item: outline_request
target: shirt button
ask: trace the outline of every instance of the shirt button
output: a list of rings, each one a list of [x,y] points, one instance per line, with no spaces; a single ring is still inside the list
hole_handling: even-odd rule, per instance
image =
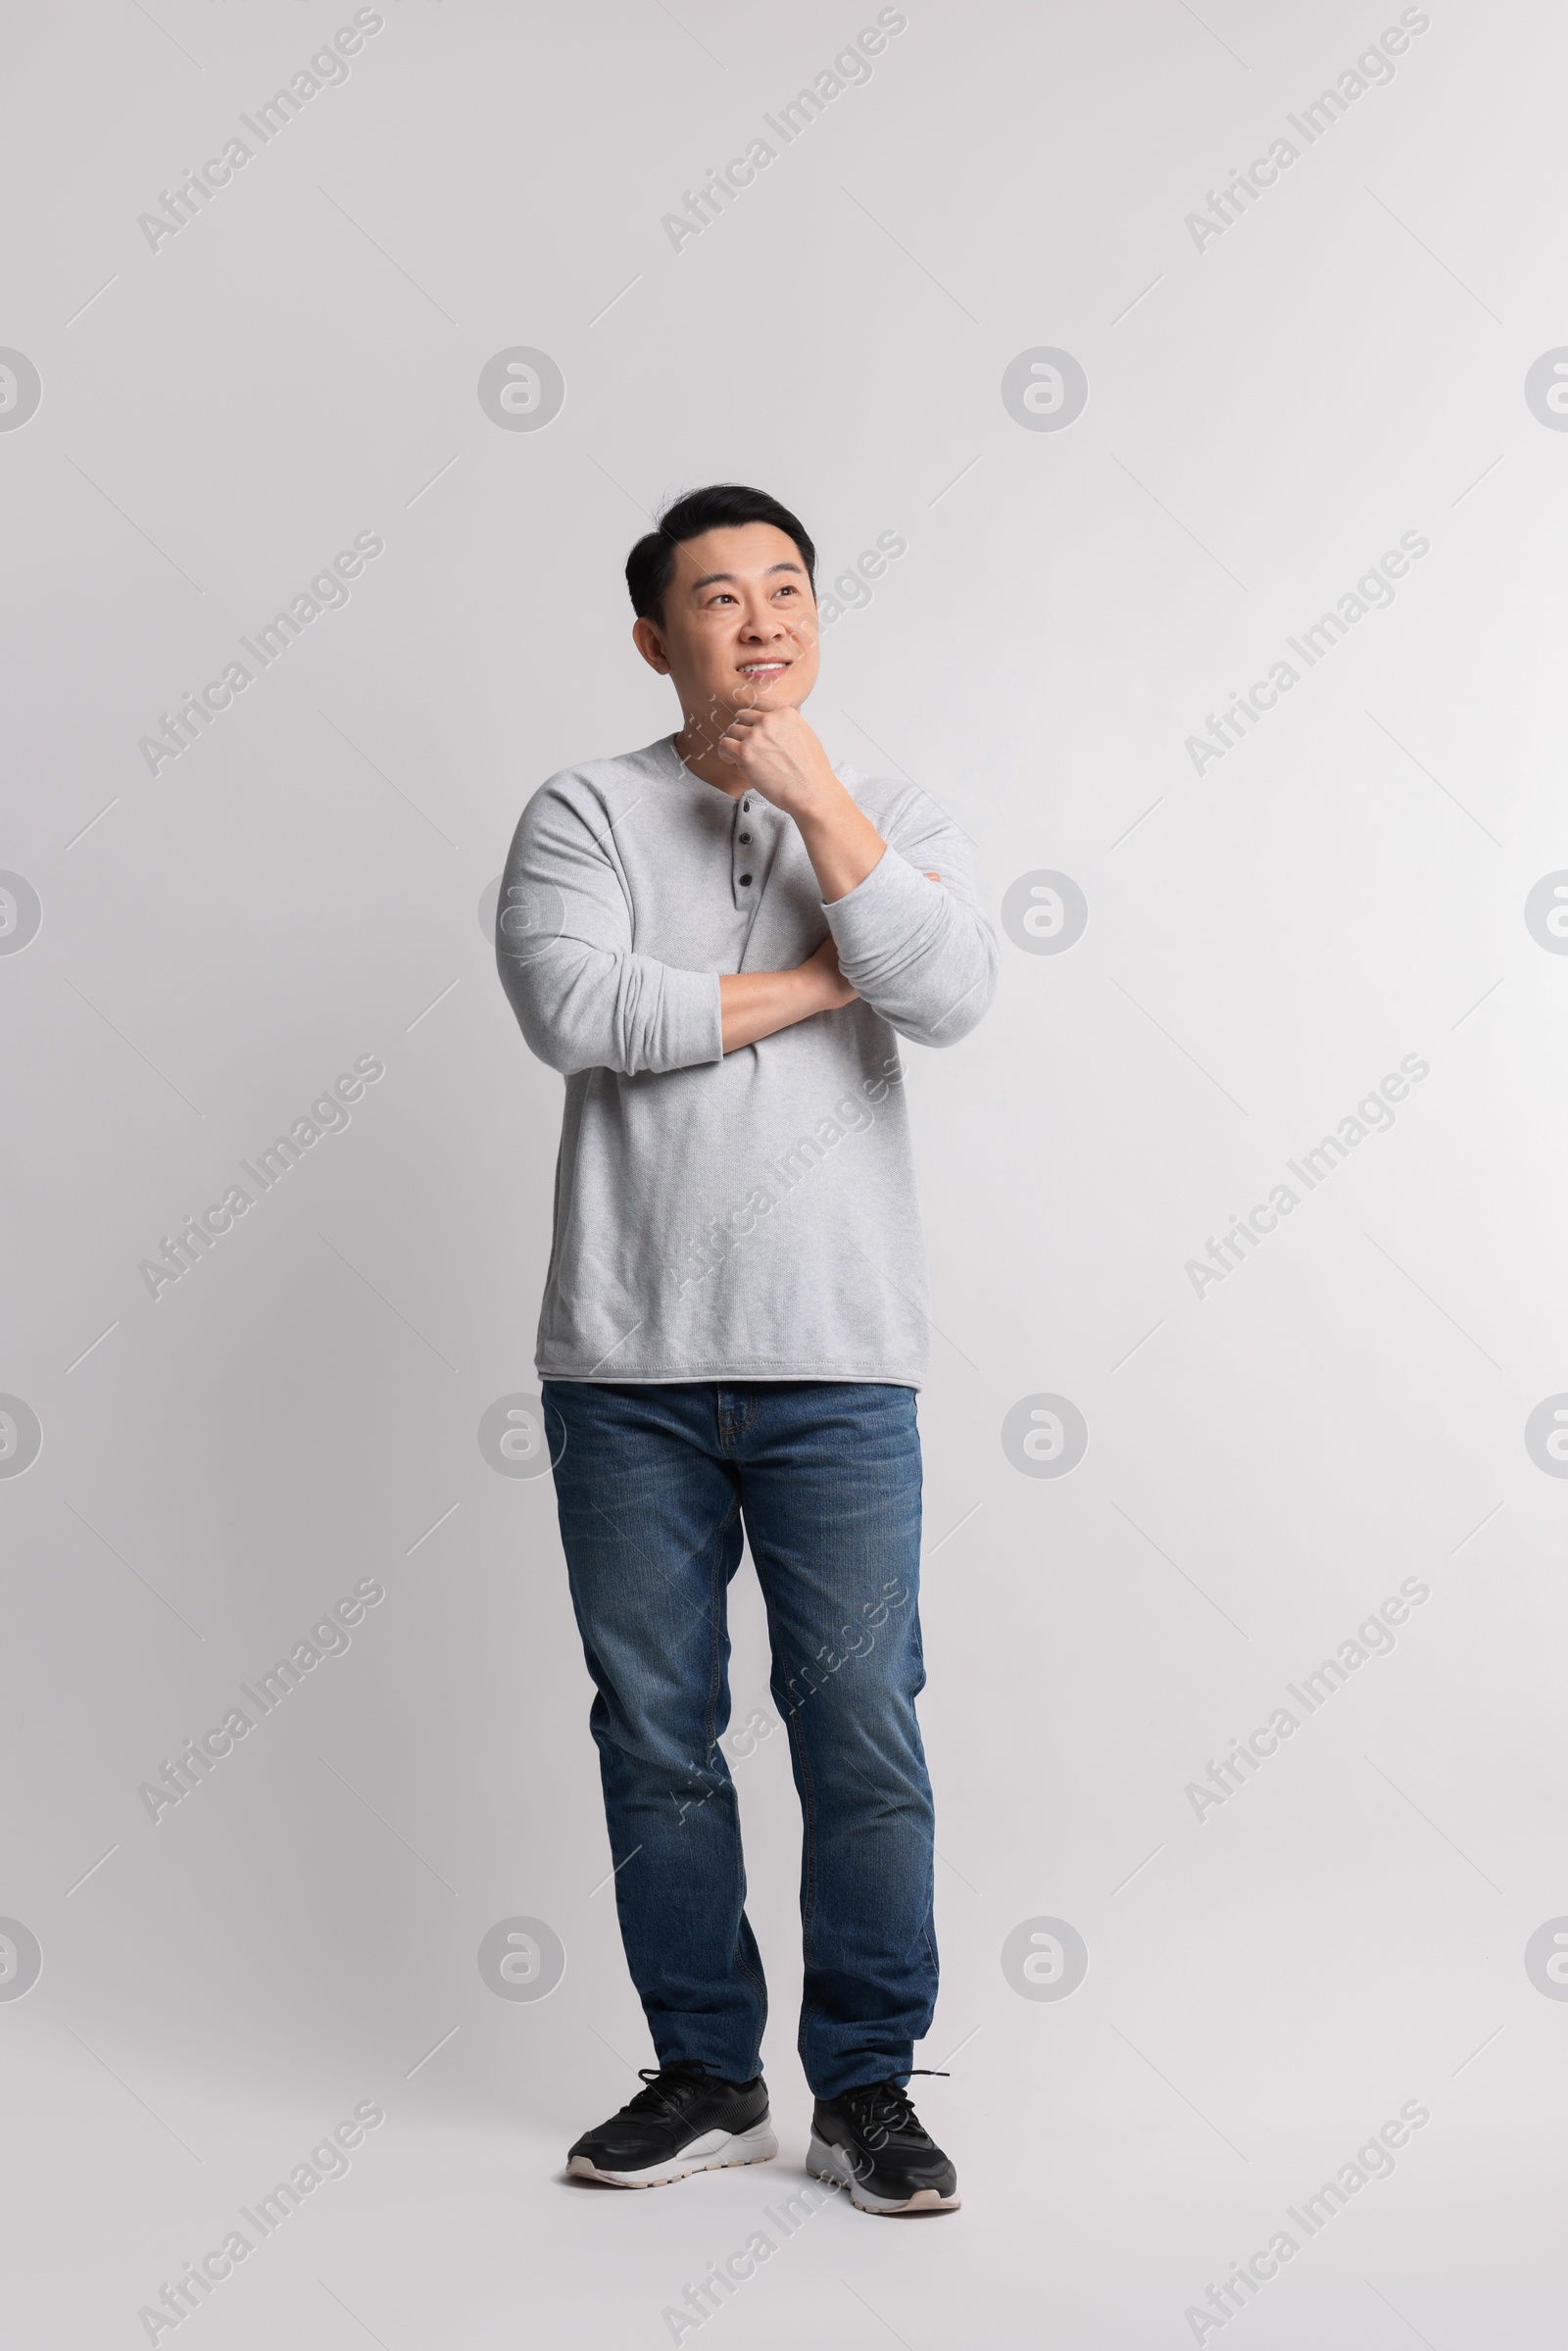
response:
[[[744,887],[751,886],[753,881],[753,876],[749,873],[744,873],[739,878],[740,886]]]
[[[751,841],[752,837],[749,832],[742,832],[739,836],[740,843],[747,846]]]
[[[749,813],[751,806],[750,799],[745,799],[742,804],[742,813]]]

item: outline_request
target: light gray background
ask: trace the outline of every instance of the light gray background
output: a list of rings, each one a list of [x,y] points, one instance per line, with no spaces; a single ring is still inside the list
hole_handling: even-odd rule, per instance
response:
[[[760,480],[808,518],[830,581],[887,530],[909,551],[829,633],[813,718],[836,755],[915,777],[973,834],[991,905],[1031,870],[1070,874],[1090,922],[1059,957],[1007,948],[998,1006],[958,1052],[907,1054],[934,1273],[924,1601],[945,1982],[919,2104],[963,2171],[962,2216],[901,2232],[830,2205],[700,2331],[704,2345],[1149,2347],[1194,2340],[1186,2312],[1409,2099],[1432,2121],[1233,2324],[1256,2351],[1560,2342],[1565,2005],[1527,1978],[1527,1938],[1567,1910],[1561,1744],[1563,1484],[1526,1455],[1525,1417],[1568,1383],[1563,1324],[1561,1008],[1568,965],[1527,932],[1525,895],[1567,860],[1560,720],[1565,439],[1526,407],[1526,369],[1568,338],[1563,20],[1550,6],[1433,0],[1430,28],[1238,224],[1198,251],[1184,219],[1398,17],[1395,7],[933,5],[705,234],[673,252],[660,218],[833,58],[874,10],[380,0],[386,28],[182,233],[150,252],[136,220],[352,16],[325,0],[65,0],[8,11],[1,172],[12,228],[0,336],[41,373],[39,412],[0,441],[9,667],[0,864],[37,890],[42,929],[0,966],[7,1040],[7,1296],[0,1385],[39,1416],[41,1456],[3,1481],[7,1832],[0,1907],[39,1938],[43,1975],[1,2012],[10,2340],[77,2351],[146,2340],[135,2314],[365,2098],[387,2122],[188,2322],[210,2346],[659,2345],[665,2308],[800,2182],[808,2106],[795,2054],[797,1818],[780,1734],[735,1762],[775,2012],[766,2050],[782,2161],[618,2199],[560,2184],[564,2145],[627,2095],[649,2049],[615,1938],[600,1797],[548,1483],[496,1476],[476,1426],[531,1374],[561,1085],[523,1050],[476,916],[523,801],[553,769],[666,732],[674,705],[631,652],[619,564],[659,498],[708,478]],[[150,1299],[136,1265],[363,1053],[386,1077],[186,1279]],[[304,1688],[155,1827],[136,1790],[363,1576],[388,1595]],[[193,748],[150,777],[136,742],[363,529],[386,554]],[[1183,742],[1408,530],[1432,552],[1240,748],[1197,777]],[[1199,1822],[1183,1789],[1411,1575],[1432,1596],[1242,1793]],[[1182,1268],[1408,1053],[1432,1073],[1241,1270],[1199,1299]],[[567,398],[545,431],[499,431],[475,394],[484,363],[514,344],[553,356]],[[561,1935],[566,1975],[539,2004],[493,1997],[475,1963],[486,1931],[524,1914]],[[1002,405],[1003,370],[1037,345],[1072,353],[1091,396],[1067,431],[1023,431]],[[1020,1476],[1001,1445],[1005,1413],[1043,1392],[1081,1409],[1089,1450],[1063,1480]],[[1060,2003],[1018,1996],[1002,1946],[1039,1916],[1084,1936],[1088,1978]],[[737,1724],[766,1696],[760,1609],[748,1568],[735,1591]]]

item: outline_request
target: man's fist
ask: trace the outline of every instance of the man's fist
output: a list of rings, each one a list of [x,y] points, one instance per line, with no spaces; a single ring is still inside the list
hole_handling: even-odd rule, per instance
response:
[[[739,711],[715,747],[718,756],[737,769],[745,785],[787,813],[797,813],[826,793],[835,797],[843,792],[820,741],[797,709]]]

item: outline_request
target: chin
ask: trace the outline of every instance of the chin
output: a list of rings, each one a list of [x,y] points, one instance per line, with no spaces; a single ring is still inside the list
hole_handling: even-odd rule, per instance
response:
[[[800,676],[799,667],[793,667],[781,675],[762,684],[746,688],[753,708],[773,709],[794,707],[804,700],[810,687],[811,679]]]

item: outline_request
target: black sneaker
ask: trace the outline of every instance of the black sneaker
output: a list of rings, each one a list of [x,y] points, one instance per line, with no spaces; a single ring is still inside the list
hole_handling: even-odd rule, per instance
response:
[[[768,2098],[762,2076],[739,2084],[710,2073],[700,2062],[683,2061],[657,2069],[640,2069],[640,2077],[648,2085],[612,2118],[581,2137],[568,2153],[567,2174],[618,2186],[641,2187],[667,2183],[697,2171],[770,2160],[779,2152],[770,2123]]]
[[[848,2186],[852,2202],[860,2210],[886,2215],[916,2214],[959,2208],[956,2167],[918,2123],[906,2091],[893,2079],[853,2088],[836,2099],[815,2101],[808,2163],[811,2175]]]

